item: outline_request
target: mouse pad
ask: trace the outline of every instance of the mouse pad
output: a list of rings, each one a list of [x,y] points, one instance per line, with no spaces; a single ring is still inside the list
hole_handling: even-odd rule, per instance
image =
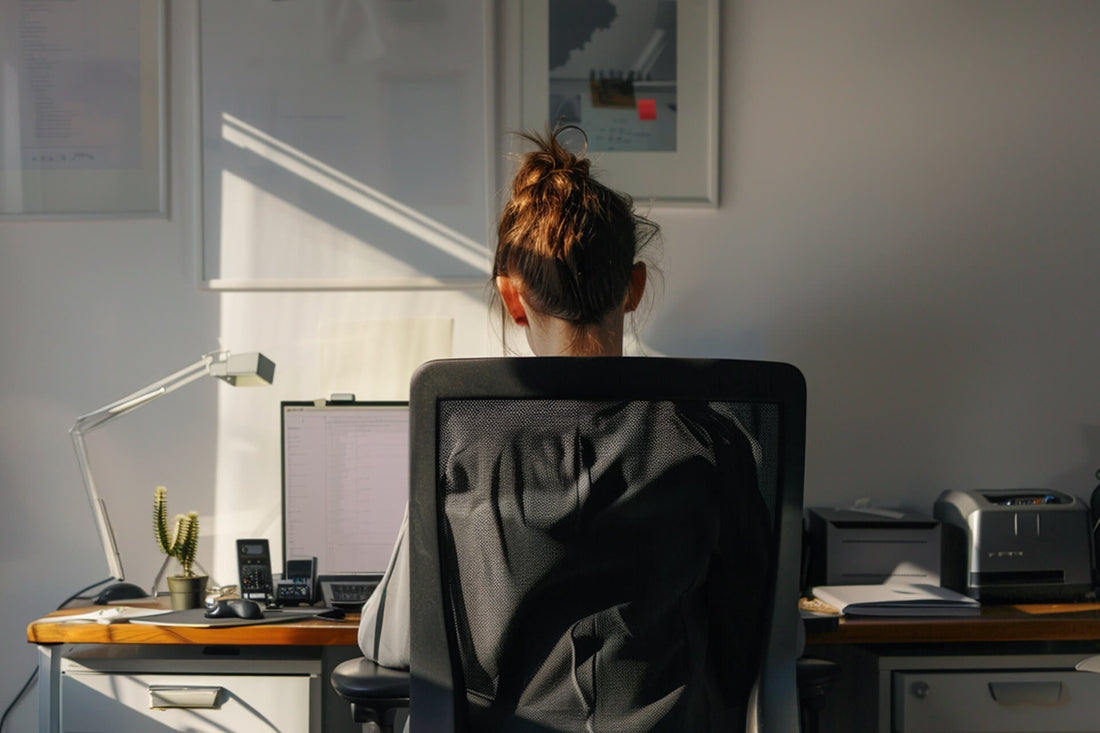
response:
[[[264,610],[264,619],[246,619],[234,617],[216,618],[205,617],[205,609],[198,608],[160,614],[153,616],[130,619],[130,623],[204,628],[211,627],[232,627],[286,622],[311,617],[325,609],[318,609],[294,611],[282,610]]]

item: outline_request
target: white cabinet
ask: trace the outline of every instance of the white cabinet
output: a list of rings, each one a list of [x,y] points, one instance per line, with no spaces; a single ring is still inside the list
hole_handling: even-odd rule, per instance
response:
[[[893,730],[902,733],[1074,733],[1100,730],[1100,674],[1062,669],[1058,670],[1025,670],[924,671],[894,672],[892,676],[892,696]]]
[[[96,647],[64,657],[60,662],[59,704],[61,733],[101,733],[183,731],[198,733],[224,733],[228,731],[260,731],[274,733],[308,733],[321,731],[322,661],[249,652],[231,659],[206,659],[186,649],[138,653],[118,654],[110,648]]]
[[[819,645],[808,650],[810,656],[830,659],[840,664],[841,674],[827,697],[821,719],[821,731],[828,733],[1100,733],[1100,674],[1076,669],[1084,660],[1100,660],[1100,642],[1078,641],[1072,642],[995,642],[960,644]]]
[[[310,730],[310,684],[314,678],[308,676],[194,675],[161,675],[84,673],[67,674],[61,684],[61,729],[63,733],[133,731],[188,731],[216,733],[227,731],[273,731],[296,733]]]

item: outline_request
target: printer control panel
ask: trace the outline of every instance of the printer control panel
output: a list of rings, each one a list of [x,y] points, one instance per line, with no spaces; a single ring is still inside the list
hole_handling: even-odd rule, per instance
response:
[[[1068,503],[1065,499],[1056,494],[1047,492],[1041,493],[989,493],[985,494],[986,499],[995,505],[1007,507],[1018,506],[1029,506]]]

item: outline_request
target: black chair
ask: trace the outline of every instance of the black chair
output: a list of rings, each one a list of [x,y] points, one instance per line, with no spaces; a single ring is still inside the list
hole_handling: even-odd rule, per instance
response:
[[[802,635],[797,611],[805,434],[805,383],[798,370],[788,365],[762,361],[619,358],[504,358],[431,362],[414,374],[411,391],[410,549],[412,622],[410,691],[412,731],[521,730],[574,730],[567,715],[625,715],[624,699],[648,704],[634,721],[667,720],[665,707],[709,711],[714,721],[731,712],[694,704],[704,699],[739,703],[738,671],[748,674],[752,689],[741,711],[749,731],[798,731],[799,713],[796,668]],[[393,675],[360,659],[339,665],[331,682],[356,708],[359,718],[386,724],[403,700],[392,688]],[[709,637],[667,635],[668,627],[648,628],[645,609],[660,608],[674,589],[701,617],[683,628],[708,628]],[[713,538],[744,543],[744,555],[728,568],[714,552],[711,572],[694,575],[676,558],[712,552]],[[687,666],[699,672],[666,689],[661,670],[681,669],[664,656],[701,640],[706,664],[687,656]],[[715,475],[756,478],[723,491],[703,490]],[[717,578],[742,573],[760,586],[753,594]],[[708,611],[733,602],[742,604],[720,625]],[[568,658],[565,683],[550,671]],[[623,634],[598,632],[601,625],[622,624]],[[575,697],[557,707],[563,688],[577,690]],[[731,533],[721,516],[743,524]],[[740,661],[727,658],[734,648],[745,655]]]

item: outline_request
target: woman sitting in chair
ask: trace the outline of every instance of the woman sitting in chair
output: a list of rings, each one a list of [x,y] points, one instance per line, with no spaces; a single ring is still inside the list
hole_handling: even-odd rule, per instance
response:
[[[743,725],[745,706],[761,655],[760,623],[769,575],[770,518],[757,489],[751,444],[735,423],[703,404],[596,405],[584,415],[546,416],[544,428],[533,432],[504,414],[488,419],[495,426],[474,437],[458,435],[443,471],[445,483],[502,482],[522,496],[523,511],[511,515],[463,493],[445,509],[467,518],[453,536],[456,549],[499,560],[462,566],[465,633],[470,641],[462,656],[475,729],[588,730],[737,730]],[[648,271],[638,254],[658,233],[657,225],[634,212],[630,198],[612,191],[591,177],[589,161],[568,151],[558,139],[566,127],[546,136],[524,135],[537,148],[523,158],[499,224],[493,278],[504,318],[522,329],[535,356],[621,356],[627,314],[638,308]],[[364,607],[358,638],[365,655],[384,666],[409,667],[409,582],[407,526],[403,524],[387,576]],[[668,531],[651,532],[655,513]],[[495,596],[484,609],[475,596]],[[562,492],[563,483],[587,488]]]

